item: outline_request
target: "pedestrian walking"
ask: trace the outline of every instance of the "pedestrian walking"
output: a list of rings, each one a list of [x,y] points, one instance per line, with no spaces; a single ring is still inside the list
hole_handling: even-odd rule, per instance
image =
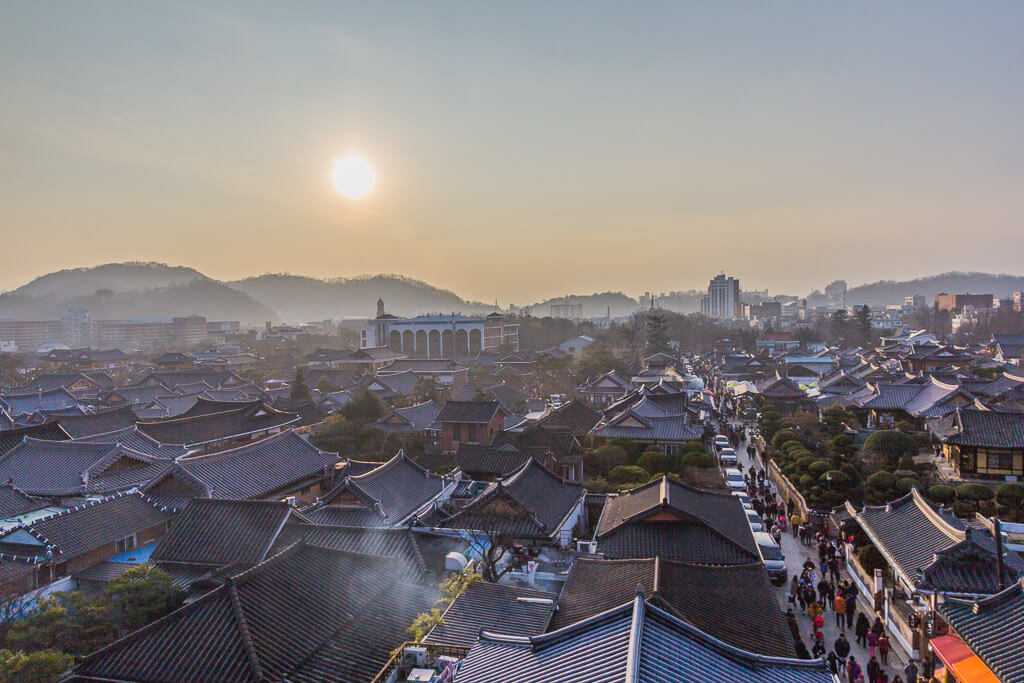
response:
[[[812,659],[819,659],[823,657],[825,653],[825,648],[823,644],[819,639],[815,638],[813,646],[811,651]]]
[[[875,635],[880,637],[884,632],[884,626],[881,621],[880,617],[876,616],[874,621],[870,629]]]
[[[870,626],[866,616],[862,613],[858,613],[857,616],[855,630],[856,642],[863,647],[867,647],[867,636],[870,630]]]
[[[884,665],[888,665],[888,657],[891,647],[891,643],[887,636],[883,633],[878,639],[878,643],[877,643],[880,661]]]
[[[880,665],[874,656],[870,656],[869,661],[866,666],[866,673],[869,683],[876,683],[881,669]]]
[[[852,627],[854,623],[854,617],[856,610],[856,598],[857,594],[856,590],[849,590],[844,597],[845,597],[847,605],[847,627]]]
[[[819,603],[812,598],[811,602],[808,606],[807,611],[813,622],[817,623],[817,619],[821,617],[822,609]],[[877,642],[877,635],[876,640]]]
[[[863,681],[863,674],[861,668],[853,658],[850,658],[847,664],[847,680],[851,683],[858,683]]]
[[[839,660],[837,655],[835,651],[832,651],[827,654],[826,660],[827,666],[830,672],[833,676],[837,676],[839,672]]]
[[[833,601],[833,607],[836,617],[836,626],[840,631],[844,631],[846,627],[846,609],[847,611],[846,601],[841,592],[836,595]]]
[[[833,647],[840,665],[844,664],[846,659],[849,655],[851,647],[846,637],[845,633],[841,633],[833,645]]]
[[[891,679],[891,683],[904,683],[903,678],[898,674],[897,674]],[[916,681],[915,681],[911,683],[916,683]]]
[[[906,680],[906,683],[918,683],[919,668],[915,660],[911,659],[904,668],[904,676]]]
[[[840,560],[837,552],[837,554],[830,558],[828,564],[829,572],[832,578],[832,582],[836,585],[839,581],[839,576]]]
[[[866,644],[868,651],[870,657],[874,658],[879,638],[879,637],[873,630],[869,630],[866,636]]]

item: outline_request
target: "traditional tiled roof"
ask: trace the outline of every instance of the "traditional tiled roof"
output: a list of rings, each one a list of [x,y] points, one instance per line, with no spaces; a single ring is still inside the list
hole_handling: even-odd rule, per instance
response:
[[[152,480],[172,464],[168,459],[146,455],[117,444],[73,441],[53,441],[28,439],[0,458],[0,481],[9,481],[31,495],[44,496],[66,496],[93,493],[111,493],[129,489]]]
[[[172,681],[184,683],[212,681],[292,681],[298,683],[317,680],[369,681],[386,662],[392,650],[407,638],[405,630],[417,614],[428,610],[438,598],[436,591],[403,582],[390,559],[296,544],[251,569],[227,578],[224,584],[186,606],[83,659],[72,674],[80,680],[91,678],[112,681]]]
[[[188,452],[182,445],[162,444],[143,432],[136,425],[127,427],[109,432],[94,434],[84,438],[75,440],[79,442],[118,444],[134,451],[155,457],[174,459],[184,455]]]
[[[62,429],[57,420],[51,420],[40,424],[21,426],[0,430],[0,457],[24,441],[26,437],[44,440],[60,441],[67,440],[71,437]]]
[[[601,551],[610,557],[624,558],[661,556],[666,559],[715,564],[746,564],[760,557],[739,499],[727,493],[695,488],[664,476],[642,486],[608,498],[597,527],[596,537]],[[657,521],[648,521],[649,517],[657,517]]]
[[[531,456],[510,444],[498,446],[470,444],[461,444],[454,457],[455,465],[463,472],[475,475],[508,475],[520,469]]]
[[[440,495],[445,487],[445,481],[442,477],[432,474],[399,451],[392,459],[369,472],[345,477],[338,485],[305,511],[308,517],[316,523],[340,523],[354,525],[357,519],[368,521],[380,520],[372,526],[391,526],[401,524]],[[361,517],[359,513],[340,516],[329,512],[340,500],[345,502],[344,508],[362,508],[375,512],[376,516]]]
[[[240,568],[252,566],[265,560],[287,521],[302,518],[287,504],[282,502],[194,499],[179,516],[151,556],[153,562],[214,567],[234,566]]]
[[[0,406],[4,407],[9,414],[16,417],[33,413],[44,410],[53,410],[69,408],[75,408],[78,404],[78,399],[66,389],[62,387],[56,389],[20,394],[11,393],[0,395]]]
[[[735,648],[720,641],[655,606],[646,603],[640,593],[632,601],[565,628],[538,636],[527,637],[500,635],[485,631],[460,665],[458,683],[490,683],[498,681],[529,681],[535,683],[616,683],[623,681],[650,683],[676,683],[680,681],[758,681],[762,683],[827,683],[833,680],[823,660],[803,660],[761,656]]]
[[[1003,683],[1024,683],[1024,659],[1021,655],[1024,650],[1024,580],[1014,583],[1001,592],[977,601],[948,598],[938,605],[938,611],[953,630]]]
[[[0,539],[0,552],[7,554],[33,554],[43,557],[49,549],[60,562],[122,539],[165,522],[174,517],[175,511],[159,506],[143,494],[134,491],[119,494],[73,508],[42,518],[8,531]],[[8,550],[11,545],[19,549],[12,552]],[[34,537],[36,542],[33,552],[31,541]]]
[[[757,392],[763,397],[785,400],[801,400],[807,397],[806,392],[802,389],[791,379],[776,372],[776,374],[756,383]]]
[[[214,368],[197,368],[179,371],[151,371],[135,384],[158,382],[171,389],[190,383],[203,382],[213,388],[247,383],[247,381],[229,370],[222,370]]]
[[[629,391],[631,385],[628,379],[615,371],[611,371],[593,380],[589,380],[580,386],[578,390],[580,393],[599,394],[621,395]]]
[[[0,486],[0,519],[8,519],[46,506],[46,501],[29,496],[12,484],[5,483]]]
[[[908,584],[920,590],[944,593],[989,593],[998,583],[994,543],[980,531],[967,529],[955,516],[933,506],[916,489],[885,506],[868,506],[853,515],[879,550]],[[1022,568],[1019,561],[1005,553],[1004,562],[1010,570],[1019,573]]]
[[[514,636],[534,636],[544,632],[555,610],[557,594],[539,590],[482,582],[477,582],[469,585],[465,592],[456,598],[443,614],[443,623],[433,628],[424,639],[424,643],[435,643],[468,647],[476,643],[481,630],[493,631],[499,628],[502,633]]]
[[[66,373],[40,373],[32,381],[14,389],[11,393],[22,394],[34,393],[41,390],[45,392],[61,388],[68,388],[81,381],[91,385],[98,389],[113,387],[114,381],[110,376],[103,372],[92,372],[88,373],[74,372]]]
[[[569,429],[563,428],[545,427],[538,424],[527,428],[520,432],[499,432],[493,437],[491,445],[512,444],[525,453],[542,460],[547,453],[551,453],[559,461],[579,455],[582,451],[578,439]]]
[[[252,443],[216,453],[179,459],[177,465],[195,479],[203,483],[209,492],[209,497],[239,500],[262,498],[284,488],[309,480],[331,475],[338,461],[337,455],[316,448],[292,430],[287,430]],[[156,494],[159,489],[158,482],[146,487]],[[166,475],[173,476],[173,470]]]
[[[601,418],[601,414],[588,407],[581,402],[574,399],[540,419],[537,424],[548,427],[565,427],[574,433],[579,435],[588,434]]]
[[[300,421],[298,415],[275,410],[257,402],[236,404],[236,407],[216,412],[204,412],[212,402],[198,403],[185,414],[171,419],[139,423],[140,429],[159,441],[193,447],[226,439],[283,427]]]
[[[1024,449],[1024,413],[1014,412],[999,412],[984,410],[958,408],[935,426],[934,430],[937,436],[944,442],[955,445],[993,448]]]
[[[633,407],[625,412],[613,418],[605,424],[594,430],[594,436],[601,438],[623,438],[637,440],[670,441],[678,442],[696,440],[700,440],[703,434],[703,425],[690,425],[687,418],[681,415],[669,416],[645,416],[637,413]]]
[[[394,409],[369,425],[373,428],[396,433],[407,433],[422,432],[431,429],[437,430],[436,418],[441,411],[441,406],[433,401],[426,401],[407,407]]]
[[[502,410],[500,404],[496,401],[448,401],[442,409],[437,418],[438,423],[448,422],[459,423],[489,423],[498,412]]]
[[[554,474],[535,459],[530,459],[516,472],[506,479],[493,482],[459,512],[444,522],[444,527],[471,530],[487,530],[494,529],[517,538],[551,539],[555,536],[574,509],[581,503],[584,490],[581,486],[569,483]]]
[[[796,657],[792,636],[761,563],[728,566],[681,563],[658,558],[617,560],[578,558],[573,565],[558,600],[558,609],[550,626],[552,630],[559,629],[618,606],[635,594],[637,585],[642,585],[647,599],[708,634],[736,647],[767,656]]]
[[[101,433],[117,430],[128,427],[134,427],[136,420],[136,416],[128,406],[107,409],[97,412],[78,415],[60,417],[59,422],[65,431],[74,438],[82,438]]]
[[[310,545],[394,558],[406,580],[436,584],[445,571],[445,558],[449,552],[465,553],[469,546],[467,542],[459,538],[411,528],[374,528],[338,526],[289,522],[282,529],[276,543],[277,547],[284,547],[300,540]]]
[[[151,402],[160,396],[167,394],[169,390],[162,385],[157,384],[150,385],[119,387],[112,390],[107,394],[104,395],[104,401],[110,403],[127,403],[131,405],[142,405]]]

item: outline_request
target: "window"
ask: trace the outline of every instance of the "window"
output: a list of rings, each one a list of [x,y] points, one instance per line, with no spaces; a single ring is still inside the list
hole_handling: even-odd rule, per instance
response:
[[[63,562],[58,564],[54,567],[54,578],[55,580],[63,578],[68,575],[67,566],[67,562]]]
[[[124,552],[129,551],[134,549],[136,544],[135,541],[135,536],[131,535],[123,539],[121,539],[116,542],[116,546],[117,552]]]

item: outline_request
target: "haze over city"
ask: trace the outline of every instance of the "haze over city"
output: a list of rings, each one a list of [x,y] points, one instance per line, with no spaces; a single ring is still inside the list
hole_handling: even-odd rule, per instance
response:
[[[731,3],[465,3],[135,4],[99,2],[84,4],[5,3],[0,10],[0,219],[5,238],[40,247],[27,259],[23,247],[0,252],[0,289],[13,289],[48,271],[125,260],[151,260],[187,265],[225,281],[267,271],[324,277],[399,272],[476,300],[527,303],[567,293],[699,289],[721,269],[741,275],[745,286],[802,294],[841,275],[853,285],[880,279],[905,279],[952,270],[1021,273],[1019,251],[997,245],[1018,242],[1024,205],[1023,44],[1019,39],[1024,10],[1020,3],[880,2],[843,6],[791,2],[765,6]],[[333,164],[353,154],[373,170],[370,189],[354,200],[338,184]]]

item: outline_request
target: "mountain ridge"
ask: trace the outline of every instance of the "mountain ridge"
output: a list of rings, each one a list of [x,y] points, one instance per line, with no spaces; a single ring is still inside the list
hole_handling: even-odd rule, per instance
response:
[[[211,319],[228,319],[258,325],[265,321],[298,323],[324,319],[365,318],[375,315],[377,298],[383,298],[386,312],[404,317],[431,312],[486,314],[497,307],[463,298],[454,292],[402,275],[383,274],[322,278],[286,273],[266,273],[223,282],[188,266],[175,266],[153,261],[132,261],[54,271],[40,276],[10,292],[0,294],[0,317],[29,320],[55,319],[71,308],[87,308],[95,318],[150,318],[199,314]],[[1002,299],[1024,289],[1024,276],[975,272],[951,271],[913,280],[881,280],[847,289],[847,303],[877,306],[902,303],[906,295],[923,294],[929,302],[936,293],[991,293]],[[628,315],[646,304],[617,290],[599,293],[551,297],[528,307],[536,317],[547,317],[551,303],[582,303],[584,317],[603,317],[610,308],[613,316]],[[700,292],[681,292],[655,298],[657,305],[684,313],[698,309]]]

